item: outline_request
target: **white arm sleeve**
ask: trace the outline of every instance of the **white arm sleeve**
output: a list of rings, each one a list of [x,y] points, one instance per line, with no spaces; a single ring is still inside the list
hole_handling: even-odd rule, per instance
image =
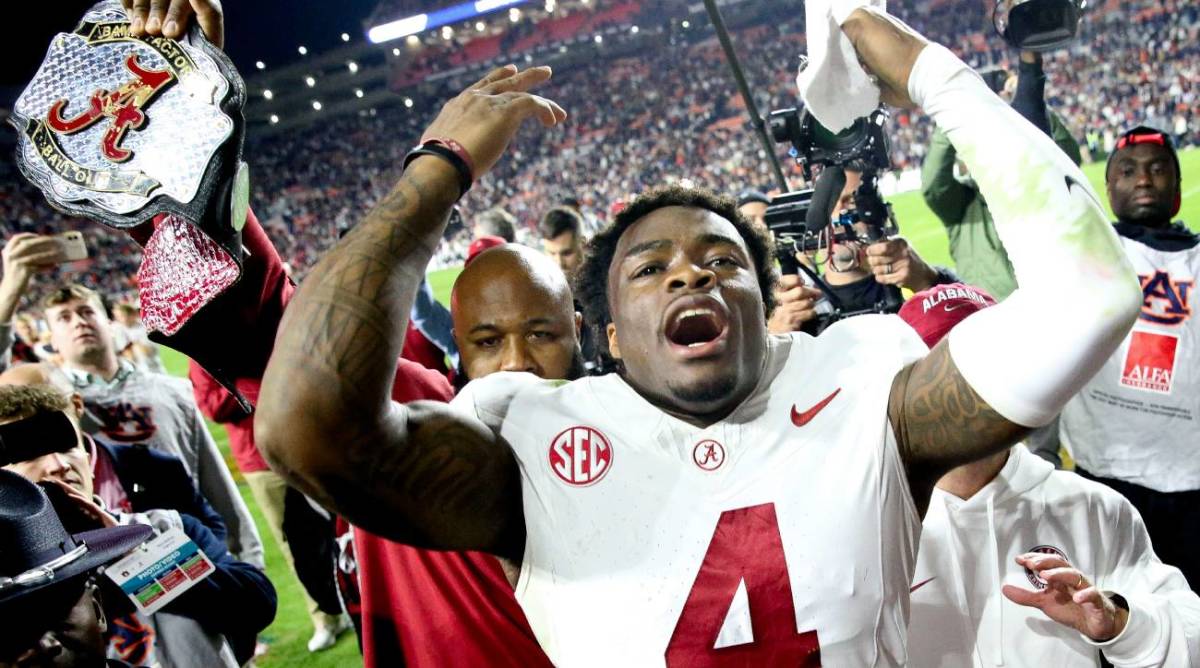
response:
[[[1048,423],[1099,368],[1123,340],[1137,316],[1142,298],[1139,284],[1096,195],[1081,171],[1050,139],[989,90],[979,76],[944,47],[932,43],[922,50],[909,79],[909,96],[926,110],[951,141],[981,190],[1014,269],[1019,288],[1003,303],[975,314],[956,327],[949,336],[950,353],[963,377],[990,406],[1010,421],[1033,428]]]
[[[1200,666],[1200,599],[1177,568],[1162,563],[1152,549],[1149,537],[1139,514],[1127,500],[1121,499],[1120,510],[1112,536],[1115,544],[1103,546],[1116,557],[1107,577],[1097,583],[1102,590],[1115,592],[1125,597],[1129,604],[1130,612],[1127,624],[1121,634],[1105,643],[1089,643],[1098,646],[1115,668],[1139,668],[1153,666]]]

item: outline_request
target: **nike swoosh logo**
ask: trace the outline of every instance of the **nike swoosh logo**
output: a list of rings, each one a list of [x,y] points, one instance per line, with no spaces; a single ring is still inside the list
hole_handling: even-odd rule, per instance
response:
[[[797,427],[802,427],[808,423],[840,393],[840,388],[836,388],[831,394],[809,409],[802,412],[798,412],[794,404],[791,415],[792,423]]]
[[[925,580],[910,587],[910,594],[916,591],[934,579],[936,579],[936,575]]]
[[[1090,189],[1084,186],[1070,175],[1065,175],[1065,181],[1068,192],[1070,194],[1073,187],[1078,188],[1083,192],[1086,197],[1093,201],[1096,205],[1102,209],[1103,207],[1097,198]]]
[[[961,304],[950,305],[946,305],[944,308],[945,312],[951,312],[960,308],[967,305],[959,303]]]

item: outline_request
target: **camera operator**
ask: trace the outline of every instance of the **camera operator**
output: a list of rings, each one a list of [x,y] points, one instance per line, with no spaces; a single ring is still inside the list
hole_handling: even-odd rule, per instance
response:
[[[960,282],[953,272],[927,264],[902,237],[892,236],[869,244],[861,241],[831,242],[826,249],[797,253],[797,261],[814,271],[820,266],[823,279],[842,304],[843,309],[850,312],[865,310],[888,301],[889,285],[917,292],[940,284]],[[825,298],[822,292],[799,274],[784,274],[775,292],[778,306],[767,325],[773,334],[799,330],[819,315],[818,305]],[[862,239],[870,235],[869,225],[857,217],[858,204],[856,200],[875,195],[861,190],[864,174],[871,168],[860,161],[852,161],[845,166],[845,184],[833,208],[832,224],[853,220],[849,225]]]
[[[927,204],[945,226],[956,268],[966,283],[984,288],[999,300],[1004,300],[1016,287],[1012,265],[995,229],[991,213],[974,180],[958,158],[956,150],[941,130],[935,130],[922,169],[922,193]],[[1022,50],[1017,73],[1004,79],[998,76],[984,76],[991,86],[1023,116],[1046,134],[1078,165],[1081,161],[1079,146],[1057,114],[1048,111],[1045,101],[1045,77],[1040,53]]]

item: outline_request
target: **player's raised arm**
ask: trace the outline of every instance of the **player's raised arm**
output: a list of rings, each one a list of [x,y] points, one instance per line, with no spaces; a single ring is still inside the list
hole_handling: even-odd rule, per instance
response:
[[[1047,424],[1118,346],[1136,319],[1141,300],[1140,287],[1094,192],[1079,168],[1046,136],[991,92],[976,73],[942,46],[927,43],[901,23],[878,13],[859,9],[842,25],[865,66],[879,78],[886,102],[923,107],[952,141],[986,198],[1020,286],[1004,303],[968,318],[926,357],[900,372],[893,385],[889,413],[918,498],[925,499],[934,481],[950,468],[997,451],[1018,440],[1028,428]]]
[[[323,259],[302,284],[284,316],[263,382],[255,423],[256,442],[272,466],[290,482],[354,523],[381,535],[421,547],[483,550],[518,558],[524,539],[518,471],[514,455],[485,425],[433,404],[398,405],[390,401],[390,392],[413,300],[427,265],[441,237],[452,206],[469,182],[492,168],[524,120],[535,115],[547,127],[565,119],[565,112],[555,103],[527,92],[550,77],[549,68],[518,69],[510,65],[496,70],[447,103],[423,136],[424,146],[436,138],[443,141],[412,160],[394,188],[340,244]]]

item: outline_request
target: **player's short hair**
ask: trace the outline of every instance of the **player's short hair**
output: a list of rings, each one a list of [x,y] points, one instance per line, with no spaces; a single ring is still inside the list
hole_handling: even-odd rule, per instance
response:
[[[745,243],[752,259],[759,285],[766,315],[770,315],[775,306],[774,289],[777,279],[772,248],[766,236],[738,212],[735,199],[718,195],[709,190],[672,185],[653,189],[640,195],[619,213],[609,225],[592,237],[586,248],[585,257],[576,277],[575,295],[582,302],[587,322],[600,330],[602,337],[604,328],[612,321],[607,293],[609,268],[614,258],[617,246],[624,232],[636,222],[658,209],[673,206],[704,209],[720,216],[731,223]]]
[[[104,302],[99,293],[79,284],[67,284],[52,291],[43,298],[41,305],[43,311],[69,302],[74,300],[91,301],[101,310],[105,310]]]
[[[483,234],[502,238],[509,243],[515,242],[515,227],[516,219],[509,213],[500,207],[494,207],[479,214],[474,223],[483,229]]]
[[[24,419],[47,413],[66,412],[70,409],[70,398],[52,385],[0,385],[0,420],[13,420]]]
[[[542,218],[538,226],[539,232],[543,239],[553,239],[570,231],[578,240],[581,236],[582,226],[582,219],[579,213],[569,207],[555,207],[547,212]]]

